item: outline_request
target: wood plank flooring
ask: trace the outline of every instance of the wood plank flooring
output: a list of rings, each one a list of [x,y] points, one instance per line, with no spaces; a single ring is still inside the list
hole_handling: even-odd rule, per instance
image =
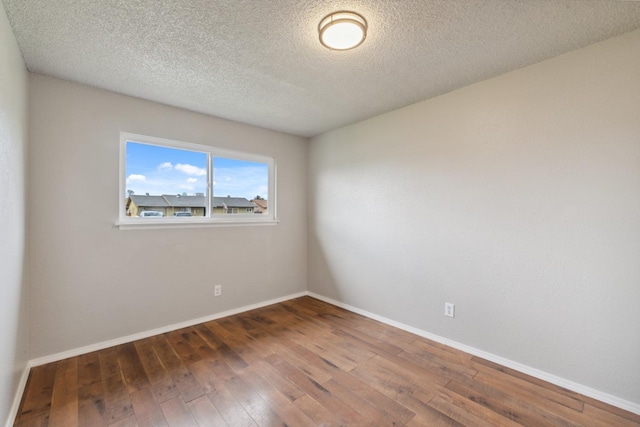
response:
[[[619,409],[426,339],[341,309],[309,297],[304,297],[31,369],[15,426],[239,426],[478,426],[640,426],[640,416]]]

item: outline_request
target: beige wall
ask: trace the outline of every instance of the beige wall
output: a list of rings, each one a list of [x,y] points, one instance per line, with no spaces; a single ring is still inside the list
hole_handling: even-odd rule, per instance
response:
[[[311,291],[626,400],[640,405],[640,112],[640,31],[635,32],[314,138],[309,147],[309,287]],[[443,317],[444,302],[456,303],[456,319]]]
[[[25,219],[26,197],[27,115],[27,94],[28,74],[10,26],[2,3],[0,1],[0,425],[5,423],[11,407],[21,374],[28,360],[28,293],[26,277],[26,223]]]
[[[298,208],[306,199],[307,140],[300,138],[190,112],[32,73],[30,79],[30,184],[32,260],[31,351],[35,358],[197,318],[306,290],[306,215]],[[278,211],[280,222],[277,226],[257,226],[146,230],[120,230],[113,225],[118,218],[119,131],[204,144],[276,157],[278,169]],[[73,206],[81,194],[85,204],[93,207],[91,215],[75,215],[64,209],[37,209],[36,206]],[[213,298],[215,284],[223,285],[223,296]],[[256,283],[256,274],[265,279]]]

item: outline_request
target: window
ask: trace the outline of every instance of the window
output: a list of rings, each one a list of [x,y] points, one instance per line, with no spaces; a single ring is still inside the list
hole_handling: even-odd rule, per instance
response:
[[[187,225],[225,223],[275,223],[275,160],[269,157],[170,140],[125,133],[121,133],[120,198],[119,226],[135,225],[146,226],[150,224],[163,225]]]

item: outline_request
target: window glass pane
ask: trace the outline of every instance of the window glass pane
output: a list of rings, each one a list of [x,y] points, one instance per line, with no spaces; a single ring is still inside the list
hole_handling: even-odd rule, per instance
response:
[[[178,224],[186,222],[193,224],[240,222],[251,224],[255,222],[273,223],[276,219],[275,196],[275,160],[265,156],[222,149],[214,147],[139,135],[123,133],[120,137],[121,146],[120,205],[120,225],[163,224]],[[193,219],[199,216],[201,220]]]
[[[269,177],[268,164],[264,163],[215,156],[212,161],[213,165],[213,196],[212,205],[213,215],[250,215],[267,213]]]
[[[206,216],[207,157],[206,153],[128,141],[126,141],[126,169],[125,173],[126,185],[126,216],[135,216],[147,218],[172,217]]]

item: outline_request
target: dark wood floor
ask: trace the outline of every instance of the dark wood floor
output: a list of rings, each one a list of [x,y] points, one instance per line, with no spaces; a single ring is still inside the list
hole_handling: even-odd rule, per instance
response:
[[[15,424],[19,426],[286,426],[435,426],[448,425],[488,426],[539,425],[568,426],[639,426],[640,417],[487,361],[310,298],[305,297],[275,305],[38,367],[32,369]]]

